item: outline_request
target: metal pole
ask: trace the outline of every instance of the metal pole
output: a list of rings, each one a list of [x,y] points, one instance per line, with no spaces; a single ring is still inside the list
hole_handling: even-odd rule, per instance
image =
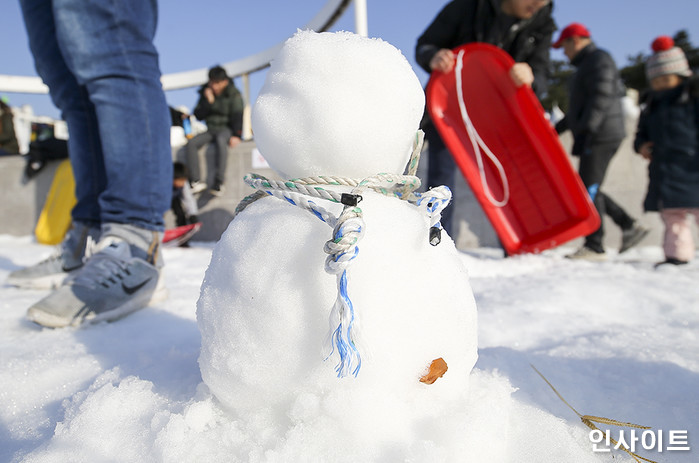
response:
[[[243,122],[242,133],[242,140],[249,140],[252,138],[251,119],[250,87],[249,78],[249,74],[246,73],[242,75],[243,86],[244,100]]]
[[[367,5],[367,0],[354,0],[355,22],[355,32],[359,35],[364,37],[368,37]]]

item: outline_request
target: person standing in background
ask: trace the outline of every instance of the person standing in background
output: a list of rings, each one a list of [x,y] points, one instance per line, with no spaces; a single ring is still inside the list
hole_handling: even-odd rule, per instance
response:
[[[663,246],[665,260],[657,265],[685,265],[694,258],[695,247],[691,226],[691,216],[699,223],[699,78],[692,75],[684,51],[675,45],[672,37],[660,36],[652,44],[653,54],[646,62],[646,73],[651,89],[643,98],[643,106],[634,143],[635,150],[649,161],[649,183],[644,205],[645,211],[659,211],[665,227]]]
[[[455,64],[455,56],[452,49],[468,43],[481,42],[492,44],[506,51],[516,62],[509,72],[515,86],[530,85],[539,98],[546,92],[549,67],[549,54],[552,35],[556,28],[552,15],[553,6],[551,0],[454,0],[446,5],[418,39],[415,50],[416,62],[427,72],[439,71],[444,73],[452,71]],[[427,142],[428,162],[428,188],[445,185],[453,191],[456,165],[451,154],[427,114],[422,124]],[[452,237],[452,219],[454,202],[442,212],[441,224]]]
[[[607,214],[622,230],[622,242],[618,252],[622,253],[638,244],[650,231],[643,227],[620,206],[600,189],[609,165],[625,136],[624,119],[622,101],[625,91],[616,66],[609,53],[596,47],[587,28],[579,23],[572,23],[563,29],[557,41],[553,44],[553,48],[561,48],[576,70],[569,81],[569,108],[564,118],[556,124],[556,130],[559,134],[570,129],[574,140],[572,154],[580,157],[578,173],[601,219]],[[602,222],[596,231],[585,237],[584,245],[567,258],[597,261],[607,260],[603,243],[604,229]]]

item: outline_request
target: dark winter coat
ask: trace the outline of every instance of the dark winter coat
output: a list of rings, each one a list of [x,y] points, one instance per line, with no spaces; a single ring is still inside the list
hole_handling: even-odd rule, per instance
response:
[[[242,131],[242,124],[244,103],[241,95],[231,79],[229,83],[220,95],[216,96],[213,104],[210,104],[204,94],[205,85],[199,89],[200,97],[193,113],[197,119],[205,121],[210,132],[219,132],[226,128],[230,129],[233,136],[241,137]]]
[[[625,130],[622,100],[625,90],[615,63],[610,54],[591,43],[577,53],[571,63],[576,67],[576,71],[571,77],[569,83],[569,108],[564,119],[557,124],[556,128],[559,133],[568,129],[572,131],[574,142],[572,153],[576,155],[583,154],[591,145],[619,143],[625,136]]]
[[[429,64],[434,55],[442,48],[451,49],[464,44],[475,42],[482,42],[495,45],[507,52],[515,61],[529,63],[534,75],[533,89],[540,98],[546,92],[549,69],[549,53],[552,35],[556,28],[555,23],[551,16],[553,7],[552,3],[542,8],[530,19],[518,20],[502,13],[500,5],[501,0],[454,0],[446,5],[418,39],[416,47],[416,61],[426,72],[431,73]]]
[[[656,211],[666,208],[699,208],[699,77],[693,77],[676,88],[659,92],[649,92],[644,100],[634,145],[636,152],[647,141],[653,142],[652,159],[649,165],[649,181],[648,190],[644,205],[645,211]]]

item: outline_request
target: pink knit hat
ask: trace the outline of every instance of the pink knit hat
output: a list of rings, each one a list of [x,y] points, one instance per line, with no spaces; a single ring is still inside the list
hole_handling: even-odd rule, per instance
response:
[[[691,76],[692,72],[689,67],[687,59],[681,48],[675,46],[674,41],[670,36],[660,36],[653,41],[652,46],[654,53],[646,62],[646,75],[649,81],[656,77],[671,74],[676,74],[685,77]]]

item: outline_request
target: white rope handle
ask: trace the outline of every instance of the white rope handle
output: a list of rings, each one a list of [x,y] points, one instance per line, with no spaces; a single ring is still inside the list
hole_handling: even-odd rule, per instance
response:
[[[464,51],[462,50],[458,53],[455,68],[456,84],[456,88],[459,106],[462,119],[466,128],[475,153],[482,185],[485,193],[489,201],[496,207],[503,207],[508,203],[510,195],[509,188],[509,183],[503,167],[497,156],[493,154],[489,147],[485,144],[475,128],[468,114],[464,101],[461,77],[461,73],[463,66],[463,57]],[[494,198],[485,175],[481,147],[496,167],[500,175],[503,186],[503,199],[498,201]]]

